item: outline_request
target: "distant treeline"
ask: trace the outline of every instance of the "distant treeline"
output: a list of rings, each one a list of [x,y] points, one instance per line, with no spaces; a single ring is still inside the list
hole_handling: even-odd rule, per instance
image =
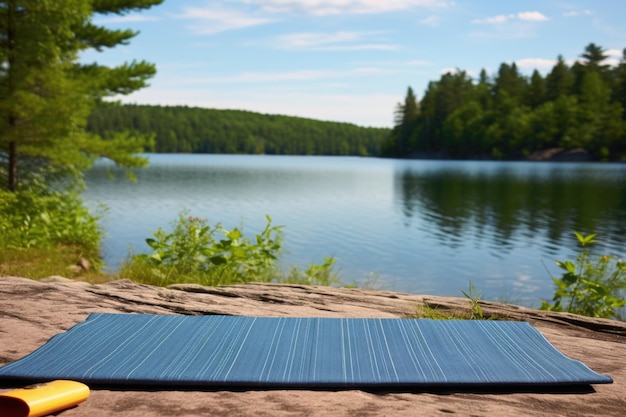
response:
[[[398,157],[423,156],[447,158],[472,158],[517,159],[526,158],[534,152],[554,148],[583,148],[596,160],[626,160],[626,50],[618,66],[610,66],[604,63],[608,56],[605,50],[591,42],[585,49],[580,60],[569,66],[560,55],[552,70],[544,78],[536,69],[529,78],[521,75],[515,63],[501,65],[497,73],[491,78],[483,68],[477,80],[473,80],[465,71],[459,70],[442,75],[439,81],[430,82],[421,100],[417,100],[410,86],[404,102],[396,107],[395,127],[382,149],[382,155]]]
[[[379,155],[382,142],[390,135],[390,129],[360,127],[349,123],[328,122],[302,118],[277,115],[268,115],[246,111],[197,108],[182,106],[169,107],[142,105],[124,105],[104,103],[91,114],[88,123],[88,130],[106,137],[107,132],[120,131],[133,131],[154,135],[154,147],[148,151],[160,153],[203,153],[254,154],[323,155],[345,155],[374,156]]]

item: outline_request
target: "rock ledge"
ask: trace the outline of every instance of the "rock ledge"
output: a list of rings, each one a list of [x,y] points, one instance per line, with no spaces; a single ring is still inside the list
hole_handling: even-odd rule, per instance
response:
[[[556,347],[569,357],[582,361],[597,372],[610,375],[615,383],[595,386],[593,392],[523,393],[489,393],[467,392],[435,393],[340,391],[271,390],[263,391],[170,391],[152,392],[95,390],[87,402],[59,415],[98,417],[121,413],[126,416],[262,416],[297,416],[301,415],[364,416],[463,415],[532,416],[621,415],[626,408],[626,323],[541,311],[510,305],[485,302],[481,304],[485,314],[530,322]],[[223,287],[205,287],[188,284],[162,288],[138,284],[125,280],[96,285],[54,277],[40,281],[14,277],[0,277],[0,365],[16,360],[42,345],[51,337],[82,321],[92,312],[110,312],[195,315],[212,314],[268,316],[345,317],[406,317],[414,315],[418,306],[425,303],[440,311],[466,311],[470,308],[467,299],[414,295],[384,291],[273,284],[252,284]],[[1,387],[1,391],[15,387]]]

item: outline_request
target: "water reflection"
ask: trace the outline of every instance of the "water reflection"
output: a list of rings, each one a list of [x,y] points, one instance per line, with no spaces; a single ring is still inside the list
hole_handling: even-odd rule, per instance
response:
[[[399,160],[337,157],[303,157],[228,155],[150,155],[151,166],[137,172],[139,183],[131,184],[119,172],[114,182],[106,179],[107,164],[99,164],[87,176],[88,187],[85,196],[89,201],[104,203],[110,208],[102,222],[106,232],[103,248],[106,263],[114,269],[128,254],[129,244],[137,251],[146,250],[145,238],[158,227],[167,226],[183,208],[214,223],[220,220],[228,229],[244,223],[246,231],[259,232],[265,225],[265,214],[270,214],[276,225],[285,225],[285,263],[305,266],[326,256],[336,256],[338,269],[346,283],[362,283],[373,275],[380,278],[377,284],[387,289],[416,293],[458,296],[471,279],[489,300],[503,296],[509,301],[525,298],[535,300],[552,296],[553,284],[542,263],[556,269],[553,260],[569,258],[576,250],[572,230],[598,233],[602,245],[597,248],[625,256],[626,222],[626,165],[517,163]]]
[[[437,163],[431,167],[427,161],[425,166],[415,164],[407,166],[396,174],[395,190],[401,202],[406,224],[410,225],[418,217],[422,220],[418,227],[437,240],[439,244],[452,248],[457,248],[470,242],[474,244],[486,243],[495,257],[503,257],[522,242],[537,244],[548,254],[555,255],[565,246],[575,249],[572,231],[577,230],[585,233],[596,232],[600,238],[598,249],[607,249],[618,255],[623,250],[626,239],[626,170],[604,170],[595,165],[590,169],[580,165],[567,164],[501,163]]]

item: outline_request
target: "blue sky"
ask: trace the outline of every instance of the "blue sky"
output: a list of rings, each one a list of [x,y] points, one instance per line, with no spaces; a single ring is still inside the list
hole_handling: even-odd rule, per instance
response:
[[[578,59],[585,46],[593,42],[607,50],[614,64],[620,60],[626,44],[626,1],[622,0],[525,0],[214,0],[166,0],[162,5],[137,14],[97,16],[94,22],[113,28],[129,28],[141,32],[130,44],[99,53],[89,52],[82,57],[83,61],[114,65],[137,59],[156,63],[158,73],[150,82],[150,87],[122,98],[123,102],[168,105],[183,105],[223,109],[239,109],[353,123],[360,125],[392,127],[395,104],[403,100],[409,85],[420,98],[429,81],[437,81],[444,72],[460,68],[475,77],[483,67],[492,75],[502,62],[515,62],[523,73],[530,74],[535,67],[545,75],[560,53],[570,63]]]

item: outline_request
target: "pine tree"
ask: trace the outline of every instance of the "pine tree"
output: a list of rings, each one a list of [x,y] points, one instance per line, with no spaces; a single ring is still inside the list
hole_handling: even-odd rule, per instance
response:
[[[553,101],[561,97],[569,94],[574,82],[574,80],[569,68],[560,54],[557,59],[557,62],[546,78],[546,96],[548,100]]]
[[[415,130],[419,112],[417,99],[411,87],[408,87],[404,103],[398,103],[395,114],[395,125],[392,134],[393,140],[395,144],[395,154],[399,156],[406,155],[412,150],[409,141],[411,136]]]
[[[620,62],[614,71],[615,87],[613,91],[613,100],[620,103],[624,111],[623,114],[623,119],[626,119],[626,48],[624,48],[622,52],[622,58]]]
[[[85,65],[78,64],[78,53],[91,48],[99,50],[126,43],[137,34],[126,30],[111,30],[94,25],[90,20],[95,13],[112,13],[121,14],[159,4],[164,0],[9,0],[0,2],[0,157],[6,158],[6,172],[0,167],[0,176],[6,175],[6,185],[9,190],[16,191],[23,175],[26,181],[36,175],[75,175],[77,179],[96,157],[105,156],[124,166],[139,166],[145,161],[132,155],[142,149],[145,139],[121,135],[106,139],[84,133],[86,120],[94,104],[106,96],[129,93],[145,86],[146,80],[156,72],[154,66],[142,61],[111,68],[95,64]]]
[[[585,52],[581,56],[584,60],[585,65],[591,68],[605,68],[609,66],[601,63],[608,58],[608,56],[603,48],[593,43],[591,43],[585,47]]]
[[[530,83],[528,87],[526,98],[526,102],[533,110],[545,102],[546,88],[545,81],[539,72],[535,69],[532,74],[530,79]]]

